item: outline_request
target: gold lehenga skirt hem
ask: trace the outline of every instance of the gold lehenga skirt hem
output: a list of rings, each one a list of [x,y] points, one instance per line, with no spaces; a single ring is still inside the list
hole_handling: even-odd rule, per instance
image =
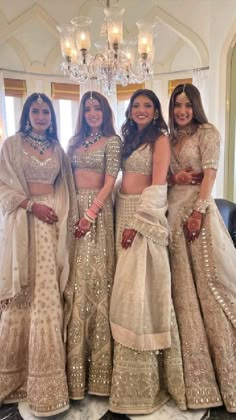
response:
[[[109,404],[109,410],[115,413],[125,414],[132,415],[147,414],[145,415],[151,414],[158,410],[159,409],[169,401],[171,397],[170,396],[167,392],[163,391],[159,392],[159,396],[158,400],[154,405],[150,406],[151,407],[146,406],[143,408],[131,407],[129,406],[125,407],[119,406],[119,407],[112,405],[114,404]]]

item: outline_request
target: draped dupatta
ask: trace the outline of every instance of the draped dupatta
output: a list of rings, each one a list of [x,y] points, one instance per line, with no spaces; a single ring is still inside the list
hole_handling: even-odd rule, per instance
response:
[[[139,350],[157,350],[167,348],[171,346],[170,331],[171,305],[171,287],[170,272],[167,248],[169,231],[166,218],[167,204],[167,185],[154,185],[145,189],[142,194],[140,203],[134,216],[127,224],[127,228],[134,228],[137,232],[131,247],[126,250],[122,249],[118,259],[111,302],[110,318],[112,333],[115,340],[125,346]]]
[[[0,154],[0,241],[1,245],[0,254],[0,301],[7,299],[11,299],[19,293],[23,287],[27,285],[29,280],[29,265],[31,262],[29,259],[29,220],[25,209],[19,207],[22,201],[30,197],[27,185],[22,168],[22,148],[21,135],[17,134],[6,139],[2,146]],[[59,145],[54,145],[54,152],[58,154],[61,169],[55,184],[55,210],[59,220],[58,227],[58,236],[57,257],[60,289],[62,294],[63,293],[68,277],[70,266],[70,262],[72,246],[71,230],[70,228],[76,219],[76,200],[72,176],[69,162]]]

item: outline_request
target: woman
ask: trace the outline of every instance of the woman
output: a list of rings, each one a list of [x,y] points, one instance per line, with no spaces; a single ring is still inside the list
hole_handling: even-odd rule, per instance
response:
[[[78,240],[76,261],[72,313],[68,330],[68,372],[69,394],[72,399],[83,399],[86,389],[91,394],[106,396],[110,394],[110,390],[112,366],[112,343],[110,331],[108,314],[110,297],[114,274],[114,247],[112,190],[120,168],[121,142],[114,129],[112,111],[106,98],[98,92],[87,92],[82,96],[75,134],[70,143],[69,152],[77,194],[79,213],[79,219],[76,224],[75,236]]]
[[[36,416],[47,416],[59,413],[68,408],[68,394],[65,370],[65,358],[63,338],[63,294],[69,273],[68,224],[68,216],[70,222],[75,211],[73,204],[73,181],[69,163],[59,144],[54,110],[50,99],[44,94],[33,93],[25,102],[21,116],[19,132],[4,141],[1,151],[0,180],[0,240],[1,244],[0,261],[0,402],[9,403],[27,399],[31,410]]]
[[[171,96],[169,111],[172,152],[171,163],[172,179],[169,194],[169,222],[171,230],[171,241],[170,248],[172,275],[173,298],[181,340],[186,388],[187,406],[194,409],[220,406],[223,402],[229,412],[236,412],[236,311],[235,307],[236,289],[236,251],[211,196],[219,160],[220,136],[215,127],[208,122],[203,109],[198,89],[190,84],[176,86]],[[204,176],[201,182],[201,172]]]
[[[123,154],[123,175],[120,192],[118,194],[116,206],[116,246],[118,258],[111,304],[111,326],[115,344],[113,376],[110,403],[110,411],[131,414],[152,413],[169,399],[171,394],[181,409],[185,409],[185,399],[180,346],[175,318],[172,308],[170,284],[170,272],[167,249],[168,239],[168,229],[166,217],[167,203],[167,188],[166,179],[170,158],[170,149],[166,123],[163,118],[160,103],[156,95],[148,89],[140,89],[132,95],[126,114],[126,121],[122,128],[124,141]]]

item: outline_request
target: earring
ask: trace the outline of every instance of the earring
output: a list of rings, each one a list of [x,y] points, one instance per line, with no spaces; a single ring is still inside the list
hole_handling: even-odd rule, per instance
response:
[[[131,126],[135,125],[134,124],[134,122],[132,118],[130,117],[129,116],[129,121]]]
[[[52,122],[50,122],[49,131],[50,134],[54,133],[53,132],[53,127]]]
[[[154,114],[153,122],[152,120],[153,125],[155,125],[157,120],[159,116],[159,112],[156,110]]]
[[[27,122],[25,126],[25,132],[29,132],[31,129],[31,125],[28,119]]]

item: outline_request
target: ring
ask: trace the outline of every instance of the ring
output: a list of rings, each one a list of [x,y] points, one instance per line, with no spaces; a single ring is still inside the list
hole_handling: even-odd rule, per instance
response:
[[[195,236],[196,236],[196,232],[192,232],[192,235]]]
[[[81,230],[81,233],[84,234],[86,232],[83,230]]]
[[[133,240],[129,239],[128,238],[127,243],[131,243],[132,241]]]
[[[192,185],[196,184],[196,181],[192,180],[191,183],[192,184],[194,184]]]

